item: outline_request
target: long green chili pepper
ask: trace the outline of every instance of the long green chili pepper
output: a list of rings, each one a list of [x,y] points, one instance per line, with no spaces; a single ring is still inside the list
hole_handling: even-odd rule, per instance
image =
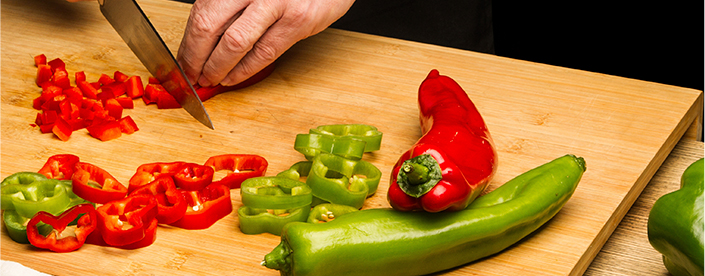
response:
[[[479,198],[469,205],[467,209],[456,212],[430,213],[424,212],[401,212],[390,209],[369,209],[349,213],[330,222],[317,224],[293,222],[283,228],[281,243],[270,253],[266,255],[262,264],[268,268],[280,270],[281,275],[409,275],[426,274],[448,269],[474,261],[499,252],[519,241],[548,221],[558,212],[573,194],[585,170],[584,159],[570,155],[566,155],[520,175],[493,191]]]

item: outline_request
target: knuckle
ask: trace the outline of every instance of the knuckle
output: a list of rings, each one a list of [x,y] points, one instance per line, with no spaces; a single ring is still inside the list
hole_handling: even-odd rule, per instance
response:
[[[223,37],[221,37],[221,42],[222,44],[228,52],[245,53],[252,49],[252,43],[241,34],[243,33],[233,30],[229,30],[224,33]]]

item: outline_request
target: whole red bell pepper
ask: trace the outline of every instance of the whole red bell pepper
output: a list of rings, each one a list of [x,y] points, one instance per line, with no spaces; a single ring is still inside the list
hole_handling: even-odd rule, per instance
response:
[[[75,171],[72,176],[72,189],[75,194],[82,198],[91,202],[103,204],[116,200],[124,198],[127,194],[127,188],[106,171],[94,165],[83,162],[78,162],[75,167]]]
[[[109,202],[97,208],[98,224],[98,228],[105,243],[112,246],[123,246],[137,242],[145,238],[149,226],[156,217],[158,213],[157,201],[153,195],[149,194],[141,194],[137,195],[132,195],[123,199]]]
[[[38,172],[39,173],[44,175],[48,178],[52,179],[67,180],[71,179],[75,169],[76,164],[79,162],[79,157],[75,155],[71,154],[59,154],[50,156],[43,166]]]
[[[247,154],[223,154],[225,155],[212,156],[205,162],[205,166],[213,167],[215,172],[222,171],[228,171],[226,176],[218,180],[213,181],[214,184],[222,184],[232,189],[240,188],[241,183],[248,178],[263,176],[266,172],[268,164],[265,158],[257,155]]]
[[[167,224],[172,223],[180,219],[185,213],[188,206],[185,198],[181,191],[177,189],[171,177],[165,176],[161,176],[152,182],[137,189],[130,193],[130,196],[142,194],[153,195],[157,202],[158,213],[156,217],[159,223]]]
[[[97,227],[96,209],[90,204],[86,203],[77,205],[65,211],[57,217],[47,212],[41,211],[29,220],[27,227],[27,236],[30,243],[38,248],[42,248],[57,252],[68,252],[76,250],[84,244],[88,235],[92,233]],[[54,228],[47,236],[41,235],[37,225],[41,222],[49,225]],[[67,225],[75,220],[79,217],[76,228],[73,232],[73,235],[69,235],[62,237],[62,232],[66,231]]]
[[[440,75],[434,68],[419,87],[418,99],[420,114],[420,123],[423,135],[416,144],[399,158],[392,171],[387,200],[394,209],[403,211],[424,210],[428,212],[455,211],[464,209],[484,190],[496,172],[497,166],[497,155],[488,129],[480,113],[459,84],[449,77]]]
[[[204,229],[208,228],[221,219],[231,213],[233,209],[231,201],[230,190],[227,186],[214,183],[199,191],[182,191],[189,206],[186,211],[183,217],[170,225],[185,229]]]

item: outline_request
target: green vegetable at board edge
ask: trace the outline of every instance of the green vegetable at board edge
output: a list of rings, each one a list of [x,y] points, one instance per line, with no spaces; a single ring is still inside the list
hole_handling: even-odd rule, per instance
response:
[[[573,155],[566,155],[522,174],[489,193],[476,199],[467,209],[455,212],[428,213],[424,212],[401,212],[390,209],[367,209],[346,214],[330,222],[317,224],[296,222],[285,225],[281,235],[281,243],[264,257],[263,266],[280,271],[281,275],[412,275],[427,274],[448,269],[474,261],[502,251],[534,231],[557,214],[574,192],[586,168],[584,159]]]
[[[704,237],[703,198],[704,182],[704,159],[701,158],[689,166],[684,172],[681,178],[680,189],[660,197],[654,204],[650,212],[647,225],[649,241],[653,248],[663,255],[663,264],[673,276],[688,275],[703,275],[704,263]]]

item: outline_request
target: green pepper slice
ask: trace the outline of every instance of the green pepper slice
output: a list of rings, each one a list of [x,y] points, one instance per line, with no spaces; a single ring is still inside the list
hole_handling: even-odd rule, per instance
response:
[[[285,224],[292,222],[304,222],[308,218],[310,210],[310,205],[292,209],[277,209],[273,210],[253,208],[247,206],[243,206],[238,209],[238,218],[241,231],[245,234],[258,234],[267,232],[276,235],[280,235]]]
[[[306,182],[306,178],[308,177],[313,161],[302,161],[296,163],[286,170],[281,172],[276,175],[278,177],[283,177],[288,178],[293,180],[297,180],[302,182]]]
[[[294,144],[294,148],[305,156],[306,159],[310,161],[317,155],[323,152],[330,153],[350,159],[355,160],[360,160],[365,152],[366,142],[362,140],[348,136],[338,136],[315,134],[298,134]]]
[[[64,211],[69,205],[71,201],[64,185],[59,183],[59,181],[54,179],[45,179],[26,184],[12,184],[4,186],[0,189],[0,193],[2,196],[2,204],[5,210],[16,210],[19,215],[25,217],[30,218],[40,211],[45,211],[56,215]]]
[[[12,240],[16,242],[25,244],[29,244],[29,242],[26,231],[28,222],[29,222],[30,218],[23,217],[18,214],[15,210],[5,210],[2,215],[3,221],[7,230],[8,234]],[[49,224],[42,224],[38,226],[39,230],[43,235],[47,235],[51,232],[52,228]]]
[[[323,125],[309,131],[310,134],[315,134],[335,136],[339,137],[344,136],[366,141],[366,144],[364,152],[372,152],[380,149],[382,137],[382,133],[376,127],[363,124],[335,124],[331,125]]]
[[[13,184],[29,184],[36,181],[47,179],[47,177],[39,173],[31,172],[17,172],[7,177],[0,182],[0,187]]]
[[[312,199],[311,188],[303,182],[283,177],[257,177],[251,178],[244,181],[241,186],[240,192],[243,204],[251,208],[260,209],[291,209],[306,206],[310,206]]]
[[[366,198],[372,195],[376,192],[381,176],[381,171],[371,163],[362,160],[358,161],[348,159],[328,153],[322,153],[315,157],[308,176],[306,182],[311,188],[314,197],[326,202],[351,206],[358,209],[362,207]]]
[[[329,203],[325,203],[315,206],[310,212],[308,217],[307,222],[312,223],[323,223],[331,221],[342,215],[359,210],[351,206],[343,205]]]

